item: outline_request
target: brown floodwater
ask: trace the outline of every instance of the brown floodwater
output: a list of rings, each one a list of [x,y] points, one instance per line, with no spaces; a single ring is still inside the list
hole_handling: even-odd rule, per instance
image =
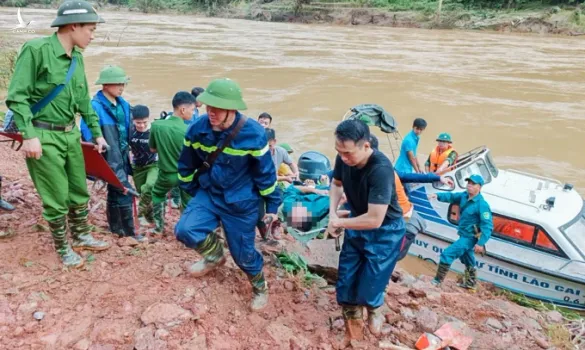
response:
[[[176,15],[150,15],[122,11],[101,13],[108,23],[99,26],[94,42],[85,51],[87,74],[93,93],[99,88],[93,85],[103,64],[120,64],[131,78],[124,96],[133,104],[146,104],[156,117],[162,109],[169,110],[173,93],[197,86],[205,87],[215,77],[229,77],[240,84],[249,107],[245,114],[254,117],[264,111],[273,116],[278,141],[290,143],[295,149],[297,158],[303,151],[317,150],[334,157],[332,131],[350,107],[363,103],[378,103],[395,117],[402,136],[409,131],[413,118],[422,116],[430,123],[420,142],[419,153],[428,154],[434,146],[436,135],[448,131],[453,137],[455,148],[461,153],[481,145],[489,146],[498,166],[537,173],[574,184],[581,194],[585,194],[585,115],[585,42],[582,37],[545,36],[458,31],[426,30],[357,26],[340,26],[273,23]],[[36,33],[16,33],[9,31],[17,22],[15,8],[0,8],[1,40],[23,40],[48,33],[55,10],[22,9],[23,20],[35,20],[29,27]]]

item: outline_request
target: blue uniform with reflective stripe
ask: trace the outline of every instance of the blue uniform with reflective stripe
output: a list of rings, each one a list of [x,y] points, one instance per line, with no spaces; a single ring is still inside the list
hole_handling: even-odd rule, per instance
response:
[[[193,197],[175,228],[177,239],[189,247],[195,249],[205,240],[207,234],[213,231],[221,220],[230,251],[236,263],[248,274],[255,275],[261,271],[263,263],[262,256],[254,248],[255,232],[260,196],[265,200],[267,213],[276,213],[282,201],[280,191],[276,185],[276,170],[270,154],[264,128],[254,120],[248,119],[238,134],[216,159],[209,170],[200,175],[197,180],[193,181],[195,173],[209,154],[215,150],[231,132],[242,116],[238,111],[231,127],[221,132],[213,131],[207,115],[203,115],[190,125],[178,163],[179,181],[181,188]]]
[[[465,266],[475,267],[474,245],[484,246],[491,236],[493,229],[492,213],[489,205],[480,193],[470,200],[467,191],[456,193],[437,193],[437,199],[442,202],[453,203],[459,204],[460,208],[460,216],[458,229],[459,239],[442,252],[440,259],[440,263],[451,265],[453,261],[459,258]],[[478,227],[481,232],[481,236],[479,240],[475,237],[474,225]]]

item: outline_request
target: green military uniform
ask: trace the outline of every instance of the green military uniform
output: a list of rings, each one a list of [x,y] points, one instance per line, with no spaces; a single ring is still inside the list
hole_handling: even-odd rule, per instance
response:
[[[158,168],[156,163],[145,166],[133,166],[133,177],[135,186],[138,192],[141,196],[139,204],[139,210],[138,215],[139,219],[146,218],[147,222],[153,222],[152,201],[152,191],[158,175]]]
[[[172,116],[164,120],[157,120],[152,124],[149,145],[151,149],[156,149],[159,157],[158,164],[158,175],[152,191],[152,199],[154,219],[156,226],[155,231],[161,233],[164,231],[164,211],[166,195],[172,188],[178,186],[179,181],[178,176],[178,161],[183,145],[183,141],[188,127],[180,117]],[[185,208],[190,198],[188,194],[181,190],[181,208]]]
[[[14,76],[9,86],[6,104],[14,113],[14,120],[25,140],[38,138],[42,148],[41,159],[27,158],[26,162],[30,175],[43,203],[43,216],[48,222],[53,236],[56,249],[66,266],[81,266],[84,260],[72,250],[66,236],[66,216],[69,216],[69,225],[73,240],[72,245],[74,249],[104,250],[110,247],[107,243],[95,240],[90,234],[91,228],[87,223],[89,194],[87,189],[83,155],[80,142],[80,131],[75,125],[75,118],[77,113],[81,114],[88,126],[96,137],[102,136],[97,117],[91,106],[82,52],[75,47],[69,57],[55,33],[51,36],[30,40],[23,45],[16,62]],[[51,26],[58,27],[76,23],[103,23],[91,5],[84,1],[77,0],[64,2],[58,10],[58,16]],[[74,57],[77,65],[72,77],[66,86],[49,104],[33,115],[31,106],[46,96],[57,85],[64,83]]]

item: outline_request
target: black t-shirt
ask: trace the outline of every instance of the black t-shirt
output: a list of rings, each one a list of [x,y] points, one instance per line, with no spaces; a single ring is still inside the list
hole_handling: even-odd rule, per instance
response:
[[[133,156],[133,165],[140,167],[146,166],[152,164],[157,161],[158,158],[157,153],[152,153],[149,146],[148,141],[149,143],[150,130],[143,132],[138,132],[134,126],[131,127],[130,146]]]
[[[402,217],[402,211],[398,203],[396,194],[394,169],[389,159],[381,152],[374,150],[367,163],[363,168],[351,167],[344,163],[339,155],[336,158],[333,178],[341,181],[343,185],[343,189],[353,213],[357,216],[367,213],[369,203],[374,204],[386,204],[388,207],[383,224],[388,224],[390,220],[398,219]]]

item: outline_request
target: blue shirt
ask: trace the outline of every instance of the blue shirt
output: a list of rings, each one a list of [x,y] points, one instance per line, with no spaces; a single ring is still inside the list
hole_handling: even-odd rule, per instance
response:
[[[493,224],[491,210],[489,205],[480,193],[471,199],[468,199],[468,195],[467,190],[463,192],[455,193],[438,193],[437,196],[438,201],[443,202],[459,204],[460,208],[460,216],[458,228],[458,235],[466,237],[474,237],[475,233],[474,226],[477,225],[481,232],[481,236],[477,244],[481,246],[484,246],[491,236],[493,229]]]
[[[411,151],[416,158],[419,140],[419,136],[416,135],[412,129],[405,137],[402,142],[401,147],[400,154],[394,166],[395,171],[402,173],[410,173],[415,172],[411,164],[408,156],[408,152]]]

